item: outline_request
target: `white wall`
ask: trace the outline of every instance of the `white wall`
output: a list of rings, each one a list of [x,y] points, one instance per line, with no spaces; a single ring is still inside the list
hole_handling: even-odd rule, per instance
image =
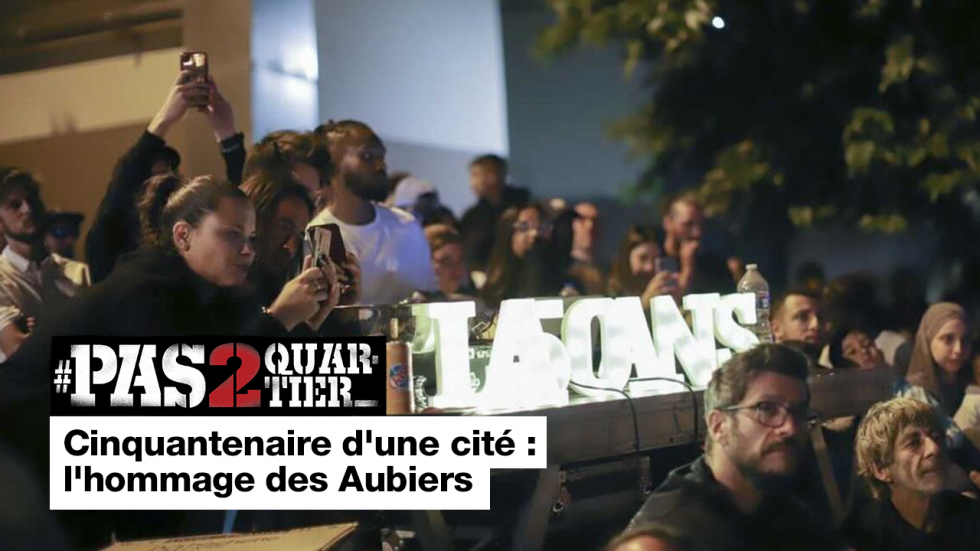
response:
[[[317,81],[317,44],[313,0],[252,0],[251,56],[252,60],[252,113],[253,135],[257,141],[270,131],[283,129],[310,130],[320,123]]]
[[[497,0],[315,0],[319,64],[319,103],[321,120],[356,118],[370,124],[390,147],[389,170],[409,170],[437,185],[444,203],[458,211],[474,201],[468,186],[466,160],[482,152],[508,153],[507,121],[500,17]]]
[[[503,12],[503,26],[511,153],[511,173],[514,181],[529,188],[539,197],[560,196],[574,199],[618,197],[623,184],[635,181],[642,171],[643,162],[628,158],[627,147],[608,137],[606,131],[609,125],[639,108],[650,97],[639,74],[626,81],[622,70],[623,54],[618,44],[612,44],[604,49],[585,48],[572,51],[547,62],[539,61],[530,54],[537,35],[556,18],[553,12],[543,6],[536,8],[524,4]]]
[[[0,143],[15,142],[69,133],[86,132],[148,122],[158,110],[178,72],[180,48],[110,58],[35,71],[0,76]]]

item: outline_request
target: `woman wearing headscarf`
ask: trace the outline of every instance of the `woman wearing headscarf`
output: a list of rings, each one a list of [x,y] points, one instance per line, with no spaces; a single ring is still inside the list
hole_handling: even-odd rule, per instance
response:
[[[896,396],[910,397],[927,403],[936,408],[945,428],[950,449],[960,448],[965,440],[963,433],[950,417],[960,407],[968,381],[968,370],[963,369],[970,357],[971,346],[968,323],[964,309],[957,304],[944,302],[931,305],[924,315],[917,332],[906,378],[897,384]]]

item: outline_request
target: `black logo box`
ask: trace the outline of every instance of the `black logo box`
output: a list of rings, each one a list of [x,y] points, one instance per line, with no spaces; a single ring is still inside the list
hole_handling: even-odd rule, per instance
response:
[[[126,338],[110,338],[103,336],[79,337],[53,337],[50,372],[51,376],[51,414],[70,416],[173,416],[177,415],[192,416],[362,416],[385,415],[385,336],[285,339],[233,336]],[[318,370],[328,345],[342,345],[345,366],[349,364],[347,344],[370,346],[371,372],[341,375],[323,374],[325,386],[318,391],[330,399],[330,377],[349,377],[351,403],[346,407],[290,407],[291,387],[281,391],[282,407],[271,407],[272,389],[265,386],[266,377],[277,377],[264,365],[267,347],[280,342],[291,350],[294,343],[316,344],[318,351],[314,360],[314,371],[308,375],[300,375],[290,361],[294,375],[305,378],[304,384],[316,384],[310,380],[320,376]],[[141,406],[141,400],[144,389],[128,381],[133,397],[133,407],[111,406],[110,399],[123,368],[119,351],[121,345],[155,345],[156,353],[152,362],[162,398],[165,388],[171,386],[186,394],[191,385],[172,381],[163,373],[162,360],[165,351],[174,344],[185,345],[202,345],[204,349],[204,364],[196,364],[184,356],[179,359],[182,364],[193,364],[204,376],[206,387],[204,399],[195,407]],[[210,365],[208,361],[215,348],[232,343],[246,344],[257,351],[260,363],[258,372],[236,391],[236,399],[240,399],[249,391],[258,390],[261,398],[254,407],[210,407],[210,398],[216,389],[232,377],[233,385],[241,384],[234,378],[243,364],[238,357],[229,358],[227,365]],[[77,388],[77,370],[71,352],[72,345],[103,345],[111,347],[116,352],[117,372],[111,383],[99,385],[90,384],[90,393],[95,395],[95,406],[72,405],[71,398]],[[101,361],[92,357],[90,370],[92,374],[102,366]],[[133,378],[141,372],[137,364]]]

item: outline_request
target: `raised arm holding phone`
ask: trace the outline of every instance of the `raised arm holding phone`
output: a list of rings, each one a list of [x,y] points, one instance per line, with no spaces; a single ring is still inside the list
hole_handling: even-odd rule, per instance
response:
[[[240,182],[245,158],[244,137],[236,128],[232,107],[221,94],[213,78],[197,71],[182,70],[178,74],[162,105],[138,140],[118,161],[85,243],[86,258],[89,263],[93,282],[101,281],[109,274],[120,256],[137,248],[139,244],[139,222],[134,206],[146,180],[152,175],[179,171],[180,155],[166,144],[166,135],[185,115],[189,109],[200,109],[208,119],[226,165],[227,179],[236,184]]]

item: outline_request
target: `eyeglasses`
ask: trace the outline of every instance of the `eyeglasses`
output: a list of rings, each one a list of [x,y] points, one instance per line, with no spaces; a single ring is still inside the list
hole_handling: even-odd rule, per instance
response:
[[[780,428],[787,420],[791,415],[797,423],[810,425],[818,420],[818,415],[806,405],[791,407],[778,402],[768,401],[760,401],[755,404],[742,406],[732,406],[719,409],[723,411],[736,411],[746,409],[754,410],[756,421],[764,426],[772,428]]]

